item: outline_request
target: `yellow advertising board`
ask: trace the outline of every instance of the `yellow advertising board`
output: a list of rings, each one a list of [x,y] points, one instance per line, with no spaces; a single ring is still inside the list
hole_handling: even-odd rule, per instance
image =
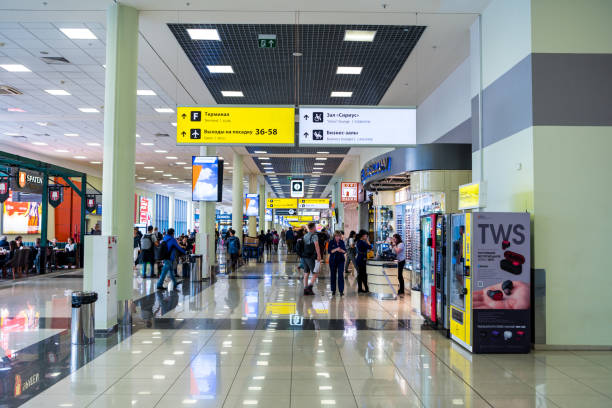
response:
[[[266,200],[266,208],[275,209],[297,209],[297,199],[271,198]]]
[[[295,133],[295,109],[291,107],[177,107],[177,145],[294,145]]]
[[[473,183],[459,186],[459,196],[458,209],[474,209],[480,207],[480,183]]]

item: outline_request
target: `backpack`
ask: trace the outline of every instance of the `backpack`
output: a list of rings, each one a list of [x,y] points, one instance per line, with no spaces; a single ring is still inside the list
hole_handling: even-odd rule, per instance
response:
[[[309,244],[305,242],[305,238],[304,237],[303,248],[303,253],[302,257],[305,258],[315,258],[316,256],[316,250],[314,242],[311,235],[310,240]]]
[[[238,238],[234,236],[229,238],[228,243],[228,251],[230,254],[234,254],[239,253],[240,244]]]
[[[303,238],[301,238],[297,240],[295,250],[297,255],[301,258],[303,257],[304,245],[304,243]]]
[[[163,240],[162,240],[159,246],[159,259],[162,260],[169,260],[170,258],[170,250],[169,252],[167,241]]]
[[[141,249],[144,250],[150,250],[153,246],[153,242],[151,236],[151,234],[145,234],[141,239]]]

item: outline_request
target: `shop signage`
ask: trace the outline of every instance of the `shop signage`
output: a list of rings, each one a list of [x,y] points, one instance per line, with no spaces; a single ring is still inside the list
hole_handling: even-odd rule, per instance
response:
[[[416,146],[416,110],[412,108],[352,108],[300,107],[299,135],[299,146],[394,146]]]
[[[294,145],[295,133],[295,109],[291,107],[178,107],[177,112],[177,145]]]
[[[13,184],[13,190],[18,191],[29,193],[42,193],[43,177],[40,173],[22,170],[18,170],[12,171],[12,175],[15,179],[15,184]]]
[[[232,214],[217,214],[216,217],[217,221],[231,221],[232,219]]]
[[[9,177],[1,177],[0,180],[0,203],[2,203],[8,199],[9,198],[10,184]]]
[[[328,199],[299,199],[298,202],[298,208],[301,209],[329,209],[330,205],[330,200]]]
[[[482,207],[480,198],[481,196],[481,187],[480,183],[473,183],[459,186],[459,194],[458,209],[464,210],[465,209],[474,209]]]
[[[297,200],[295,199],[273,198],[271,198],[266,200],[266,208],[275,209],[297,209]]]
[[[53,186],[48,186],[48,200],[50,205],[55,208],[61,204],[63,200],[62,187],[59,185],[51,185]]]
[[[139,213],[139,222],[147,225],[150,225],[152,220],[152,211],[151,200],[145,197],[140,197],[139,204],[140,204]]]
[[[390,171],[391,167],[391,156],[386,157],[382,158],[368,164],[362,169],[361,174],[361,183],[365,182],[370,177]]]
[[[295,198],[299,198],[304,197],[304,180],[294,179],[292,179],[290,183],[291,189],[291,197]]]
[[[96,209],[96,199],[95,195],[86,195],[86,209],[88,213],[91,213],[95,211]]]
[[[350,202],[358,202],[358,188],[359,183],[355,182],[341,182],[341,202],[345,203]]]

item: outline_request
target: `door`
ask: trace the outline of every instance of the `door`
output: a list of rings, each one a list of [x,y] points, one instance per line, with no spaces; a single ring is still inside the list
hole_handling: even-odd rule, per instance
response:
[[[421,234],[422,240],[421,244],[422,284],[421,312],[424,317],[432,322],[436,322],[436,309],[435,274],[436,259],[435,224],[436,214],[432,214],[421,217]]]

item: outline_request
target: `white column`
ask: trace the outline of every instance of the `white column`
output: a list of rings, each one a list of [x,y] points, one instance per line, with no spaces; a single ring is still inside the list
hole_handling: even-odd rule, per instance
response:
[[[236,232],[237,236],[242,237],[244,196],[243,177],[243,158],[239,153],[234,153],[233,160],[232,194],[232,227]]]
[[[117,301],[132,299],[133,235],[133,221],[135,181],[135,164],[136,102],[138,39],[138,11],[131,7],[114,3],[109,5],[107,11],[104,128],[103,196],[102,235],[114,235],[118,237],[118,288]]]
[[[207,202],[201,201],[199,204],[200,217],[199,215],[200,229],[199,233],[202,234],[204,240],[207,235],[208,239],[208,246],[204,249],[204,242],[202,242],[202,248],[200,248],[198,253],[204,255],[208,252],[209,256],[208,258],[210,267],[216,265],[216,261],[214,244],[215,240],[215,212],[216,202]],[[210,146],[202,146],[199,153],[203,156],[216,156],[216,147]]]
[[[250,216],[248,219],[248,235],[251,237],[257,237],[257,216]],[[257,183],[257,174],[249,174],[249,183],[248,190],[250,194],[256,194],[258,186]]]
[[[169,201],[169,215],[168,228],[175,228],[175,194],[173,193],[168,193]]]
[[[266,205],[265,186],[265,182],[263,182],[259,184],[259,224],[258,229],[260,230],[264,229],[265,223],[265,211]]]
[[[187,199],[187,228],[189,231],[193,231],[194,227],[193,203],[191,199]]]

